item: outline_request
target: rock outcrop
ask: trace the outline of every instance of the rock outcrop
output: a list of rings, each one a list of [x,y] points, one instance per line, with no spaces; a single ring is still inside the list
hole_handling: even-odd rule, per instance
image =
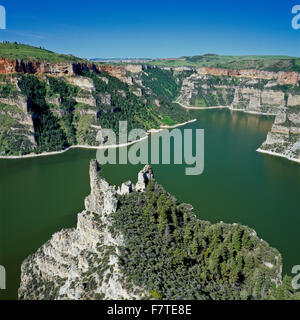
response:
[[[42,74],[53,75],[57,76],[70,75],[74,74],[73,64],[69,63],[52,63],[36,61],[25,61],[16,59],[12,60],[0,58],[0,74],[24,73],[37,74],[35,73]]]
[[[184,79],[182,85],[180,95],[177,101],[189,107],[195,106],[202,107],[226,106],[230,108],[252,113],[269,114],[275,115],[283,108],[287,106],[287,98],[285,93],[279,89],[275,90],[274,87],[279,86],[278,82],[264,80],[264,83],[257,79],[251,80],[245,78],[235,79],[231,77],[219,79],[209,75],[200,75],[195,73]],[[297,103],[297,96],[290,94],[288,98],[290,103],[294,104]]]
[[[68,77],[66,78],[69,83],[80,88],[80,89],[90,91],[88,92],[92,92],[95,91],[95,87],[92,79],[86,77],[78,76],[71,76],[73,77]]]
[[[78,96],[74,97],[74,99],[77,103],[81,103],[95,107],[97,106],[96,99],[92,96],[94,95],[88,95],[86,96]]]
[[[153,171],[151,167],[148,164],[143,170],[139,172],[138,177],[138,181],[135,187],[135,190],[138,191],[144,191],[147,185],[150,180],[154,179]]]
[[[16,96],[10,96],[6,98],[1,97],[0,99],[0,103],[7,104],[7,105],[16,106],[24,112],[27,112],[28,110],[28,105],[27,98],[23,95],[19,94]]]
[[[85,210],[78,215],[77,228],[58,232],[34,254],[24,261],[21,268],[21,281],[19,292],[19,299],[74,299],[78,300],[85,299],[140,299],[147,295],[145,290],[129,283],[120,269],[118,255],[119,251],[118,247],[124,244],[121,233],[112,232],[111,227],[112,222],[111,217],[117,209],[118,204],[116,187],[108,184],[101,176],[101,170],[96,160],[92,160],[90,166],[90,179],[91,193],[85,200]],[[147,166],[139,175],[139,190],[142,191],[148,181],[153,177],[151,168]],[[133,190],[129,183],[121,189],[127,194]]]
[[[221,68],[205,67],[203,68],[198,68],[197,73],[201,75],[227,76],[231,76],[235,77],[255,79],[277,80],[279,84],[296,84],[300,79],[300,74],[296,72],[273,72],[254,69],[248,69],[234,70]]]
[[[180,299],[184,296],[196,299],[213,299],[233,297],[239,299],[244,296],[265,299],[274,296],[273,289],[282,284],[282,269],[280,253],[257,236],[255,230],[235,224],[229,225],[222,222],[214,225],[196,218],[190,205],[180,204],[163,190],[155,181],[145,190],[153,175],[151,167],[147,166],[139,173],[137,186],[132,185],[130,181],[125,183],[118,190],[101,177],[101,169],[95,159],[90,162],[90,181],[91,193],[85,200],[85,210],[78,214],[77,228],[64,230],[53,235],[51,239],[22,263],[19,299],[32,300],[52,299],[65,300],[108,299],[112,300],[123,299],[169,298]],[[211,268],[211,258],[207,260],[203,253],[199,256],[199,260],[190,260],[200,267],[195,270],[208,270],[210,277],[208,283],[203,273],[199,276],[199,271],[191,277],[187,275],[191,267],[190,263],[180,263],[180,269],[170,262],[169,251],[173,261],[182,254],[188,259],[192,259],[192,252],[181,253],[182,248],[188,248],[183,240],[170,243],[167,239],[171,237],[170,228],[165,228],[163,242],[159,236],[161,223],[155,219],[157,207],[162,200],[168,205],[177,225],[177,237],[181,238],[180,233],[189,234],[193,229],[196,234],[206,234],[204,246],[208,246],[207,252],[211,252],[211,248],[219,244],[217,241],[210,243],[210,238],[217,232],[224,232],[219,237],[220,246],[230,253],[233,248],[231,237],[242,237],[243,240],[233,240],[238,244],[244,243],[244,248],[237,253],[247,265],[246,270],[240,269],[241,274],[247,274],[247,280],[242,275],[238,285],[228,285],[227,280],[219,286],[221,272]],[[164,295],[152,289],[152,281],[162,288]],[[235,261],[225,256],[223,264],[231,267]],[[181,292],[178,296],[176,284],[181,284]],[[228,291],[223,291],[223,285],[228,287]],[[178,253],[173,252],[178,244]],[[248,270],[252,264],[255,270]],[[137,280],[145,276],[145,281]],[[222,275],[227,279],[227,272]],[[150,219],[144,220],[148,214]],[[163,249],[165,254],[159,255]]]
[[[299,80],[298,75],[293,73],[277,73],[263,72],[257,73],[252,70],[247,70],[247,72],[236,72],[225,69],[203,68],[183,80],[180,95],[176,102],[188,107],[216,107],[220,106],[235,110],[251,113],[270,115],[275,115],[276,119],[271,131],[269,132],[266,140],[258,151],[284,157],[299,162],[300,158],[299,150],[300,144],[300,124],[300,95],[294,92],[299,92],[297,85],[289,93],[283,90],[282,84],[293,84]]]
[[[296,107],[288,107],[280,111],[277,115],[274,123],[271,130],[268,134],[266,140],[258,150],[259,152],[266,153],[283,157],[300,163],[300,106]]]
[[[96,64],[87,62],[67,63],[52,63],[40,61],[27,61],[15,59],[8,59],[0,58],[0,74],[28,73],[31,74],[41,74],[60,77],[63,76],[72,76],[81,74],[84,71],[99,71],[106,72],[112,76],[117,78],[122,81],[132,86],[132,78],[127,75],[127,71],[133,73],[140,72],[141,67],[133,65],[122,66],[106,65]],[[70,83],[75,81],[74,86],[78,82],[78,78],[71,78]],[[83,85],[81,82],[80,86],[86,86],[91,87],[86,81]]]
[[[34,126],[33,122],[32,117],[28,112],[28,103],[26,97],[18,93],[13,96],[5,97],[7,98],[1,97],[0,100],[0,111],[1,121],[0,134],[4,139],[8,139],[9,143],[15,146],[14,155],[22,155],[28,153],[33,152],[37,146],[35,139],[34,132]],[[1,156],[11,155],[12,150],[1,150]]]

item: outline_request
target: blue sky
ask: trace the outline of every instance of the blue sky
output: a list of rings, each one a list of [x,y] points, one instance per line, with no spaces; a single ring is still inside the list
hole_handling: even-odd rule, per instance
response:
[[[0,30],[0,40],[16,41],[44,47],[51,50],[63,53],[70,53],[83,57],[177,57],[185,55],[195,55],[207,53],[214,53],[227,55],[266,54],[300,56],[300,30],[294,30],[291,26],[292,15],[291,10],[294,4],[300,4],[300,1],[286,0],[252,0],[176,1],[162,0],[142,1],[115,1],[111,0],[101,1],[54,0],[50,1],[25,0],[0,0],[0,4],[6,6],[7,16],[7,30]]]

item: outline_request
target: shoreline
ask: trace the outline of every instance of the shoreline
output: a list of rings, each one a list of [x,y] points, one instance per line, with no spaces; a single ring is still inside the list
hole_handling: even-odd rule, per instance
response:
[[[197,119],[192,119],[194,120],[185,121],[187,122],[177,124],[172,126],[162,125],[159,127],[162,129],[171,129],[186,125],[187,124],[192,123],[197,121]]]
[[[300,159],[292,158],[283,154],[271,151],[265,150],[260,148],[259,147],[256,151],[262,154],[266,154],[278,157],[283,158],[290,161],[297,163],[300,163]]]
[[[26,159],[33,158],[50,156],[59,155],[69,151],[69,150],[74,149],[82,149],[99,150],[116,148],[120,148],[124,147],[129,146],[142,141],[146,139],[153,133],[157,133],[162,131],[166,129],[171,129],[186,125],[186,124],[190,123],[195,122],[198,120],[196,119],[192,119],[194,120],[185,121],[187,122],[177,124],[173,126],[168,126],[162,125],[161,124],[160,129],[151,129],[147,131],[145,136],[137,140],[121,144],[102,146],[77,145],[73,145],[63,150],[50,152],[43,152],[39,154],[30,154],[18,156],[0,156],[0,159],[7,160]]]
[[[272,113],[265,113],[253,111],[250,111],[242,109],[234,108],[230,106],[221,106],[203,107],[196,107],[183,105],[183,104],[176,101],[173,103],[176,103],[180,105],[182,107],[189,110],[203,110],[222,109],[228,109],[231,111],[236,111],[243,112],[249,114],[259,115],[270,116],[275,116],[278,114]]]
[[[266,116],[276,116],[276,114],[268,113],[263,113],[252,111],[243,110],[234,108],[230,106],[225,106],[205,107],[191,107],[185,106],[182,104],[178,102],[174,102],[187,109],[198,110],[218,109],[224,109],[226,108],[232,111],[238,111],[243,112],[249,114],[259,115]],[[299,163],[300,165],[300,159],[293,158],[283,154],[266,150],[259,148],[256,151],[262,154],[266,154],[277,157],[283,158],[287,160],[291,161],[295,163]]]

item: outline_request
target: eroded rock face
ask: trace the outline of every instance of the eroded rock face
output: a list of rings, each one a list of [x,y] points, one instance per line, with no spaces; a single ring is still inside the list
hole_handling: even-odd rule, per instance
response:
[[[59,107],[61,106],[62,100],[60,96],[61,95],[56,95],[58,96],[50,97],[46,97],[45,99],[46,103],[47,103],[58,106]]]
[[[138,177],[138,181],[135,187],[135,190],[138,191],[144,191],[147,185],[150,180],[154,179],[153,171],[151,167],[148,165],[146,165],[143,170],[139,172]]]
[[[197,101],[205,101],[207,105],[201,105],[206,107],[215,106],[226,106],[230,108],[242,110],[246,112],[252,112],[264,114],[271,114],[276,115],[280,109],[286,107],[287,103],[285,94],[283,91],[271,89],[275,85],[279,85],[278,81],[275,84],[270,80],[271,86],[268,86],[269,82],[263,84],[259,82],[260,80],[254,79],[240,78],[239,80],[235,81],[233,77],[224,78],[224,84],[213,83],[216,79],[206,74],[195,73],[183,80],[182,86],[178,102],[179,102],[186,106],[197,106]],[[296,104],[298,100],[296,96],[292,95],[288,98],[291,104]]]
[[[259,70],[255,69],[235,70],[219,68],[203,67],[205,68],[198,68],[197,73],[201,75],[227,76],[231,76],[238,77],[256,79],[277,80],[281,84],[295,84],[299,81],[300,77],[297,72],[272,72]]]
[[[259,151],[272,153],[283,156],[283,157],[300,162],[300,107],[289,107],[280,111],[276,117],[273,125],[271,130],[268,134],[266,140],[259,149]]]
[[[98,93],[97,96],[97,100],[98,100],[100,104],[111,106],[111,100],[112,98],[110,94],[108,93],[101,93],[103,94]]]
[[[199,68],[197,72],[184,79],[182,83],[181,93],[177,101],[183,105],[189,107],[199,107],[224,106],[236,110],[252,113],[272,115],[276,115],[275,122],[265,141],[259,150],[282,156],[292,160],[300,161],[299,149],[300,115],[300,95],[293,93],[287,93],[280,89],[280,85],[297,83],[298,79],[294,73],[286,73],[258,72],[251,70],[241,70],[237,71],[224,69],[212,68]],[[214,76],[223,76],[223,78],[217,78]],[[264,79],[263,83],[260,79]]]
[[[137,285],[130,279],[135,279],[130,273],[126,272],[126,256],[134,260],[139,254],[150,260],[165,258],[148,252],[162,248],[158,242],[156,249],[149,241],[153,234],[147,232],[145,238],[140,235],[136,238],[136,233],[142,224],[131,225],[133,219],[137,219],[139,214],[144,214],[139,209],[142,203],[147,202],[147,195],[117,196],[116,187],[108,184],[101,176],[101,169],[95,159],[90,162],[90,178],[91,194],[85,199],[85,210],[78,215],[77,228],[64,230],[53,235],[51,239],[34,254],[24,261],[21,268],[21,282],[19,290],[19,298],[36,300],[45,299],[72,299],[76,300],[93,299],[137,299],[150,298],[152,293]],[[253,258],[256,270],[247,281],[249,288],[249,295],[256,290],[256,284],[261,280],[256,276],[262,274],[266,281],[273,283],[277,286],[282,283],[281,257],[278,251],[269,247],[267,243],[257,237],[255,231],[246,227],[242,228],[252,237],[254,249],[249,250],[249,257]],[[193,226],[203,223],[203,229],[191,229],[212,234],[213,230],[227,230],[224,234],[235,235],[233,226],[220,223],[216,229],[207,222],[198,220],[193,215],[192,206],[187,204],[180,204],[173,209],[179,212],[180,221],[177,229],[184,224],[193,223]],[[172,264],[165,268],[164,260],[153,269],[157,276],[151,280],[165,285],[167,277],[172,273]],[[142,192],[145,186],[153,177],[151,166],[146,166],[139,174],[138,181]],[[208,298],[215,299],[215,295],[202,296],[202,285],[198,280],[199,287],[196,282],[190,284],[201,293],[196,299]],[[128,181],[121,186],[126,195],[134,186],[129,182]],[[137,261],[137,268],[129,268],[137,273],[138,277],[143,276],[143,270]],[[262,284],[261,299],[269,297],[269,292],[264,291],[265,286]],[[125,204],[123,213],[118,219],[114,213]],[[164,192],[159,185],[153,187],[160,196]],[[130,233],[124,231],[118,222],[123,221]],[[137,241],[137,245],[131,244],[127,239],[132,236]],[[185,222],[183,217],[190,212],[189,222]],[[140,244],[147,244],[142,251],[137,250]],[[226,292],[222,290],[219,297],[226,298]],[[174,273],[174,278],[183,276],[178,271]],[[167,297],[174,297],[174,292],[169,292]],[[234,286],[230,286],[229,290],[239,290]],[[151,287],[147,281],[143,286]],[[211,287],[214,292],[220,288]],[[149,278],[149,270],[144,275]],[[203,288],[208,288],[206,280]],[[134,211],[137,215],[129,215]],[[163,241],[161,246],[166,246]],[[168,272],[162,277],[163,272]],[[166,286],[171,287],[168,282]],[[233,297],[238,298],[239,294]]]
[[[85,210],[78,215],[77,227],[69,230],[63,230],[53,235],[51,239],[34,254],[24,261],[21,268],[21,281],[19,292],[19,299],[77,299],[141,299],[148,293],[128,281],[120,270],[118,255],[119,251],[118,247],[123,244],[123,236],[118,232],[112,232],[110,228],[112,224],[111,215],[116,212],[118,203],[116,187],[108,184],[101,176],[101,169],[95,159],[90,162],[90,179],[91,193],[85,200]],[[151,167],[145,167],[139,177],[140,184],[144,183],[153,176]],[[124,193],[131,192],[134,187],[129,183],[125,183],[122,188]]]
[[[143,68],[142,65],[127,65],[125,66],[125,70],[126,70],[132,73],[137,73],[142,72]]]
[[[288,106],[300,106],[300,95],[295,95],[289,94],[288,97]]]
[[[13,60],[0,58],[0,74],[24,73],[35,74],[42,74],[56,76],[74,75],[81,71],[86,70],[93,70],[93,64],[79,63],[51,63],[40,61],[27,61],[15,59]]]
[[[16,95],[5,98],[0,98],[0,103],[5,105],[4,107],[0,106],[0,115],[6,116],[7,118],[11,119],[13,123],[10,128],[0,128],[0,133],[4,134],[2,130],[6,130],[5,135],[13,136],[16,142],[14,143],[19,143],[19,155],[30,152],[33,152],[37,146],[34,135],[34,128],[33,121],[31,116],[28,112],[28,105],[26,97],[21,94]],[[0,155],[2,156],[6,156],[5,152]]]
[[[137,89],[133,91],[133,95],[134,94],[139,97],[140,97],[144,94],[142,94],[142,89],[141,88],[137,88]]]
[[[86,96],[84,97],[80,96],[74,97],[74,99],[77,103],[81,103],[95,107],[96,107],[97,103],[96,105],[96,99],[92,96],[94,95],[88,95],[90,96]]]
[[[7,105],[16,106],[22,110],[23,112],[27,112],[28,110],[28,105],[27,98],[23,95],[20,94],[15,97],[12,96],[7,98],[0,98],[0,103],[7,104]]]
[[[78,87],[83,90],[87,90],[87,91],[91,92],[95,91],[95,87],[92,79],[86,77],[78,76],[71,76],[73,77],[68,77],[66,78],[70,84],[71,84]]]
[[[121,185],[121,189],[120,186],[117,191],[118,194],[122,195],[131,194],[129,193],[133,192],[134,186],[131,182],[132,181],[128,181],[124,183]]]
[[[129,85],[132,85],[133,83],[132,77],[128,76],[126,71],[125,67],[121,66],[101,65],[98,65],[97,68],[98,71],[102,71],[106,72],[110,75],[117,78],[121,81]]]

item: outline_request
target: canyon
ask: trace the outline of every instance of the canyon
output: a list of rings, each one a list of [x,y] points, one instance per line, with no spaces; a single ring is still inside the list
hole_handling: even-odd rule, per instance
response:
[[[18,135],[22,137],[19,150],[21,154],[35,151],[36,147],[33,122],[28,112],[31,103],[20,91],[17,84],[19,74],[31,74],[43,79],[48,76],[58,78],[80,89],[80,93],[73,97],[80,107],[77,112],[81,116],[90,116],[89,136],[88,141],[83,139],[79,143],[89,145],[93,141],[92,146],[96,145],[95,139],[97,132],[95,128],[99,114],[99,105],[111,108],[111,92],[96,93],[93,80],[81,75],[85,72],[99,73],[99,78],[107,84],[109,80],[100,74],[106,74],[119,80],[126,85],[133,94],[145,101],[150,101],[150,96],[154,97],[153,103],[159,109],[163,98],[154,93],[149,82],[153,81],[163,88],[164,84],[159,78],[148,76],[157,69],[167,73],[178,87],[178,93],[175,100],[178,104],[187,108],[196,109],[223,107],[227,107],[232,110],[265,115],[276,116],[274,124],[265,141],[257,151],[280,156],[299,162],[300,158],[300,93],[299,84],[300,74],[292,71],[283,72],[275,72],[253,69],[244,69],[238,70],[210,67],[197,68],[185,67],[159,67],[139,64],[115,65],[92,63],[86,61],[70,63],[54,63],[38,61],[9,60],[0,58],[0,73],[5,79],[4,84],[12,83],[15,88],[15,94],[7,97],[0,97],[0,103],[19,108],[15,115],[11,111],[1,110],[1,113],[11,116],[20,125],[9,130],[12,135]],[[62,117],[68,114],[61,107],[61,97],[56,95],[45,100],[52,106],[51,110],[56,116]],[[126,99],[127,95],[124,90],[118,90],[121,99]]]

